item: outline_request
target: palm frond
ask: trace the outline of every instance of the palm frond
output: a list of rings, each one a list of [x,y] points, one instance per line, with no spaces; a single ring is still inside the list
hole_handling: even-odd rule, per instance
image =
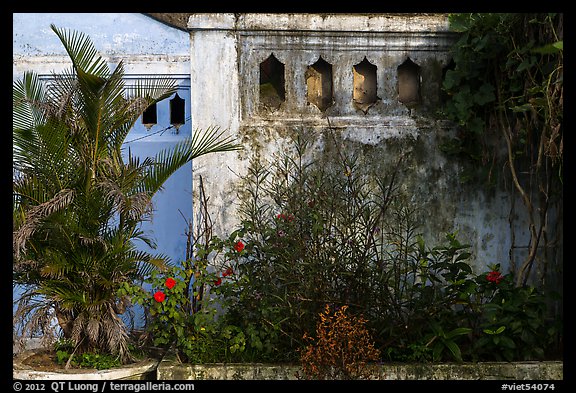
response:
[[[140,190],[149,192],[153,195],[160,190],[162,186],[173,173],[187,163],[198,157],[212,153],[233,151],[241,149],[241,145],[237,144],[232,136],[225,136],[226,130],[222,130],[218,127],[210,127],[204,131],[197,130],[192,137],[178,143],[174,146],[163,150],[156,154],[154,161],[155,164],[151,167]]]
[[[58,28],[53,23],[50,26],[60,40],[68,54],[76,70],[80,70],[85,73],[91,74],[97,77],[104,78],[108,76],[109,70],[107,63],[98,53],[90,38],[82,32]]]
[[[28,289],[22,295],[16,302],[17,307],[16,311],[13,315],[13,329],[19,330],[14,333],[23,338],[31,338],[41,335],[42,339],[42,345],[49,346],[54,342],[58,334],[53,324],[54,316],[54,312],[53,305],[49,302],[38,300],[35,292]]]
[[[105,346],[111,353],[118,354],[123,362],[128,362],[131,358],[130,352],[127,344],[128,342],[128,336],[124,322],[117,314],[114,308],[113,304],[108,303],[100,322],[102,326],[101,330],[104,334]]]
[[[13,245],[16,259],[18,259],[21,252],[25,250],[27,240],[29,239],[36,230],[41,220],[57,211],[63,210],[65,208],[72,202],[75,194],[74,190],[64,189],[59,192],[50,200],[33,207],[28,210],[27,219],[13,234]]]
[[[78,153],[71,147],[69,134],[65,125],[61,123],[51,123],[35,127],[34,131],[13,130],[13,166],[21,175],[34,176],[37,182],[42,182],[47,189],[51,189],[54,193],[58,190],[69,187],[69,182],[75,180],[78,169]]]
[[[22,80],[16,80],[13,84],[13,129],[18,130],[31,130],[36,126],[43,123],[45,116],[45,103],[44,105],[45,92],[44,87],[36,73],[32,72],[25,72]]]
[[[190,148],[191,154],[190,159],[194,159],[207,154],[219,152],[224,152],[240,150],[242,145],[237,144],[232,136],[226,136],[227,130],[223,130],[219,127],[213,125],[204,131],[197,130],[194,132],[190,141],[184,141],[184,145]]]
[[[149,105],[163,100],[173,95],[177,90],[177,86],[173,78],[149,78],[144,80],[140,79],[135,81],[134,85],[127,89],[127,99],[136,98],[145,98]]]

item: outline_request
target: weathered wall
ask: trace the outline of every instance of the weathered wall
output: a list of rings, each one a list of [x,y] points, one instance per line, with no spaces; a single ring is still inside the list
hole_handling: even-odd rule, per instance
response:
[[[441,87],[443,71],[450,61],[450,47],[455,37],[448,30],[447,16],[439,14],[380,14],[358,15],[302,14],[192,14],[188,23],[191,39],[192,118],[196,126],[203,128],[216,125],[229,130],[245,147],[244,151],[203,158],[194,162],[194,180],[202,175],[210,200],[211,214],[217,234],[229,234],[239,222],[236,212],[242,191],[239,176],[244,175],[251,157],[269,157],[285,148],[292,134],[303,129],[317,134],[315,146],[318,158],[331,153],[325,138],[330,127],[336,140],[343,148],[358,151],[374,169],[391,167],[401,152],[408,156],[401,174],[404,189],[421,209],[424,235],[433,244],[443,240],[445,232],[459,231],[459,240],[472,244],[476,268],[483,271],[488,263],[501,263],[505,267],[509,258],[510,242],[508,193],[503,190],[489,191],[461,183],[462,166],[443,154],[438,147],[442,140],[454,132],[452,125],[436,117],[436,111],[441,101]],[[277,94],[275,102],[261,92],[261,66],[271,55],[284,66],[285,94]],[[375,70],[377,86],[367,85],[366,94],[375,88],[377,101],[365,107],[354,102],[354,95],[362,86],[363,79],[355,79],[355,70],[365,58],[369,62],[366,69]],[[309,81],[327,69],[323,76],[332,80],[332,93],[328,107],[319,109],[312,95],[322,95],[327,88],[323,80]],[[410,79],[410,69],[416,69],[416,78],[404,82],[405,75]],[[329,64],[312,70],[320,58]],[[363,82],[375,82],[372,75]],[[516,242],[523,242],[518,233]],[[405,65],[409,73],[403,75]]]

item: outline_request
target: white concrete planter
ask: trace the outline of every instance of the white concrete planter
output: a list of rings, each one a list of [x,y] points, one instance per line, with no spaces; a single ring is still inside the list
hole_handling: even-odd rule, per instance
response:
[[[77,369],[46,371],[36,370],[23,363],[28,357],[32,356],[43,349],[36,349],[22,352],[13,358],[13,379],[18,380],[143,380],[156,378],[156,370],[161,358],[149,358],[139,362],[111,369],[102,370],[90,369]]]

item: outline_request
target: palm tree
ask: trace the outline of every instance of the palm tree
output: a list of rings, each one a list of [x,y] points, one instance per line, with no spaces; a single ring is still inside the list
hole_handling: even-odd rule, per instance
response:
[[[95,351],[116,354],[126,363],[131,359],[128,343],[128,332],[119,314],[124,312],[129,300],[117,295],[118,290],[126,283],[147,275],[153,269],[166,267],[166,256],[137,250],[133,241],[140,239],[152,245],[152,240],[144,236],[139,226],[152,210],[152,199],[172,173],[196,157],[211,153],[237,150],[239,146],[216,127],[200,132],[151,158],[140,160],[128,152],[127,160],[123,160],[123,143],[130,129],[148,106],[171,96],[176,90],[173,80],[165,79],[144,80],[129,90],[125,88],[123,62],[112,71],[98,54],[90,39],[81,33],[51,26],[70,56],[72,67],[63,73],[55,74],[50,82],[43,83],[35,73],[27,71],[22,79],[13,84],[13,284],[23,286],[23,292],[13,319],[21,324],[22,335],[47,334],[55,317],[63,337],[74,341],[76,353]]]

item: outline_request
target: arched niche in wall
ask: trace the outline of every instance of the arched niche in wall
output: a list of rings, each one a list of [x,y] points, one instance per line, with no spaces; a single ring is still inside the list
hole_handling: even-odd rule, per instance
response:
[[[176,93],[174,97],[169,101],[170,113],[170,124],[176,128],[177,132],[181,126],[185,123],[185,100],[183,99]]]
[[[365,56],[364,59],[359,63],[353,66],[353,102],[355,107],[366,114],[370,108],[378,101],[377,92],[377,67],[368,61]]]
[[[285,100],[285,66],[272,53],[267,59],[260,63],[259,70],[260,74],[259,79],[259,95],[260,105],[272,109],[278,109]]]
[[[398,86],[397,84],[398,92],[398,100],[408,107],[412,107],[420,103],[421,99],[420,94],[420,67],[408,57],[397,69]]]
[[[318,60],[307,68],[305,75],[307,90],[307,102],[314,105],[323,112],[333,104],[333,92],[332,69],[332,65],[324,60],[321,56]]]
[[[142,115],[142,122],[143,124],[146,128],[148,130],[157,123],[157,107],[156,103],[152,104],[146,108]]]
[[[446,80],[447,76],[447,74],[450,79],[449,71],[453,71],[454,70],[456,65],[453,59],[449,59],[451,60],[442,68],[442,77],[440,87],[440,96],[441,102],[445,103],[447,102],[449,97],[444,87],[444,81]]]

